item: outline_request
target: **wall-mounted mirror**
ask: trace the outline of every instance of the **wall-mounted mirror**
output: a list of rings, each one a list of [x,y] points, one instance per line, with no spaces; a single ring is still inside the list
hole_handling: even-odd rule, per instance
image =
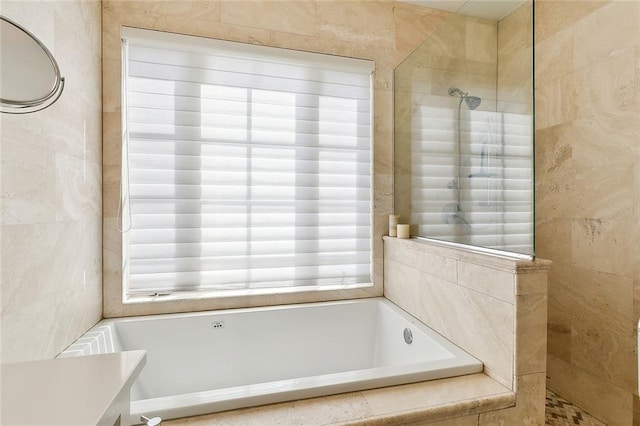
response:
[[[533,127],[533,1],[505,0],[501,5],[511,1],[514,6],[505,17],[490,19],[454,14],[395,70],[395,145],[394,208],[404,221],[412,224],[411,235],[530,255],[534,254]],[[472,6],[490,2],[468,2]]]
[[[64,79],[61,75],[57,62],[44,44],[28,31],[18,24],[4,16],[0,16],[0,111],[7,113],[27,113],[41,110],[53,104],[61,95],[64,87]]]

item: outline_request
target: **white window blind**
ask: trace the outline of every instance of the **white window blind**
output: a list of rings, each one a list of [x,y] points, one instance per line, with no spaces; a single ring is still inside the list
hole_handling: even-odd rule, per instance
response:
[[[123,184],[130,183],[123,191],[123,241],[124,273],[128,294],[173,291],[214,290],[236,290],[312,286],[326,288],[371,284],[371,84],[372,62],[136,29],[124,28],[123,33],[124,62],[123,107],[126,111],[123,135]]]

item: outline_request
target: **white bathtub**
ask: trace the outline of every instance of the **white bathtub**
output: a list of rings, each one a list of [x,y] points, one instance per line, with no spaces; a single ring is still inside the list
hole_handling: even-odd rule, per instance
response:
[[[480,362],[383,298],[318,303],[183,314],[177,314],[103,320],[62,353],[60,357],[139,349],[147,349],[147,364],[131,390],[131,423],[137,422],[141,414],[169,419],[285,401],[481,372],[483,367]],[[405,341],[405,329],[409,329],[413,339],[410,344]]]

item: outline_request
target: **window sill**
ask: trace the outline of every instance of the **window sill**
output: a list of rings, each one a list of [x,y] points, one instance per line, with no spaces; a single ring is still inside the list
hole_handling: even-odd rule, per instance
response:
[[[277,305],[351,299],[382,296],[383,291],[382,284],[367,283],[362,284],[309,287],[292,287],[284,289],[256,289],[225,291],[205,291],[177,292],[164,295],[124,295],[123,300],[119,301],[106,302],[105,318],[116,317],[189,312]]]
[[[310,286],[291,287],[281,288],[265,288],[253,289],[231,290],[216,290],[188,291],[164,293],[157,293],[149,295],[139,294],[132,294],[127,296],[123,303],[152,303],[162,301],[191,300],[212,299],[221,299],[239,297],[248,297],[291,294],[312,293],[327,291],[334,291],[358,289],[373,287],[373,283],[364,283],[362,284],[340,285]]]

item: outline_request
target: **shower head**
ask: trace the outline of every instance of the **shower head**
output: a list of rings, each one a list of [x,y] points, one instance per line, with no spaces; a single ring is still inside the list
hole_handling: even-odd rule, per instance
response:
[[[448,90],[448,93],[450,96],[459,95],[461,99],[461,101],[464,100],[470,110],[475,110],[479,106],[481,102],[481,98],[474,96],[469,96],[467,92],[464,92],[458,88],[454,87],[450,87]]]
[[[465,95],[464,100],[470,110],[475,110],[481,103],[481,98],[474,96],[466,96]]]

